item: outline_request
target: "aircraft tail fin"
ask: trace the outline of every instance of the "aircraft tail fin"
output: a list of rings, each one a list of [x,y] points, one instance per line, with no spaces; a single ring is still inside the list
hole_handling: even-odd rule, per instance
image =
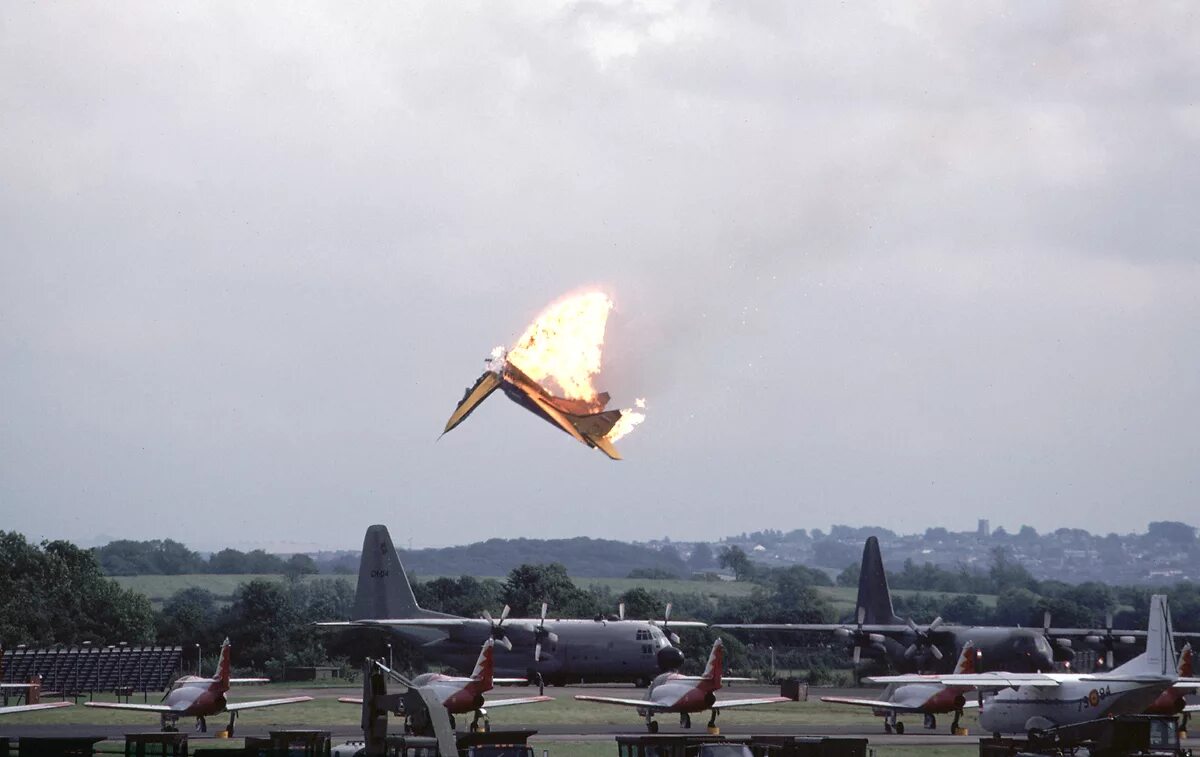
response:
[[[483,691],[490,690],[493,685],[494,663],[494,639],[487,639],[482,646],[478,660],[470,677],[473,682],[480,684],[479,689]]]
[[[972,674],[980,672],[977,664],[979,652],[973,641],[967,641],[963,646],[962,650],[954,671],[955,674]]]
[[[701,679],[707,684],[710,689],[721,689],[724,661],[724,649],[723,642],[718,638],[714,642]]]
[[[231,666],[230,651],[231,645],[229,639],[225,638],[221,648],[216,679],[222,684],[226,691],[229,687],[231,672]]]
[[[859,581],[857,606],[865,611],[862,622],[870,624],[885,624],[901,622],[895,614],[877,537],[869,536],[864,546]]]
[[[1177,657],[1175,652],[1170,614],[1166,595],[1151,595],[1145,652],[1113,670],[1113,674],[1143,674],[1169,676],[1175,675]]]
[[[419,617],[421,611],[386,526],[374,524],[367,529],[364,540],[352,619],[387,619]]]

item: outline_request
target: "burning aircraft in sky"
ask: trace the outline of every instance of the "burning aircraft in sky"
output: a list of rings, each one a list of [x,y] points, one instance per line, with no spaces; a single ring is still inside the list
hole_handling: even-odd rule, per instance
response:
[[[583,443],[599,449],[614,460],[622,459],[613,444],[644,419],[644,414],[635,409],[605,410],[610,398],[608,393],[595,391],[591,380],[600,370],[605,327],[613,302],[603,293],[586,293],[567,298],[551,306],[532,323],[510,351],[498,346],[487,361],[487,370],[465,393],[446,425],[443,434],[456,427],[496,389],[502,389],[509,398]],[[644,407],[644,401],[638,400],[638,408]]]

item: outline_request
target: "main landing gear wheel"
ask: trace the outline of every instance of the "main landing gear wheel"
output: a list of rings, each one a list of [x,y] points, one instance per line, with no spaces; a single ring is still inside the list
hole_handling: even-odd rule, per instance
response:
[[[654,734],[658,733],[659,729],[659,724],[655,721],[647,721],[647,729],[649,733]]]
[[[692,727],[691,719],[689,713],[683,712],[680,715],[680,724],[682,728],[689,729]]]
[[[206,719],[202,716],[198,716],[196,719],[195,730],[199,733],[206,733],[207,731]]]
[[[897,722],[894,727],[897,735],[903,735],[905,731],[904,724],[901,722]]]
[[[237,712],[230,712],[230,717],[229,722],[226,733],[228,737],[232,737],[234,733],[234,724],[237,716]]]
[[[924,728],[931,730],[936,730],[937,725],[936,716],[931,713],[925,715],[924,720]]]

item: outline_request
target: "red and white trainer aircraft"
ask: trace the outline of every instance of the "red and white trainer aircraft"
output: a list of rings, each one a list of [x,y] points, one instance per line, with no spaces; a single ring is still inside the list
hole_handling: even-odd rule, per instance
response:
[[[959,723],[963,709],[978,706],[977,698],[968,700],[966,695],[974,691],[972,686],[945,685],[932,681],[928,683],[890,684],[877,700],[839,697],[821,697],[821,701],[826,702],[872,708],[874,714],[884,718],[884,728],[886,733],[904,734],[904,724],[896,720],[900,713],[918,713],[924,715],[924,724],[927,729],[936,729],[936,714],[955,713],[950,732],[959,735]],[[954,674],[973,674],[978,672],[977,661],[982,655],[973,642],[968,641],[964,645],[955,669]]]
[[[490,730],[487,713],[490,708],[553,701],[552,697],[542,695],[529,697],[484,700],[483,694],[491,690],[495,683],[525,684],[527,679],[513,678],[493,678],[495,640],[489,638],[484,643],[472,674],[468,677],[458,677],[435,673],[422,674],[411,680],[400,678],[410,688],[431,690],[450,714],[450,723],[454,726],[454,714],[475,713],[470,730],[475,731],[479,729],[479,721],[483,719],[483,730]],[[362,697],[340,697],[339,702],[362,705]]]
[[[716,719],[720,709],[787,702],[793,701],[786,697],[768,697],[718,700],[715,695],[716,691],[722,688],[724,649],[722,641],[718,639],[714,642],[703,676],[686,676],[676,673],[665,673],[655,678],[648,688],[644,699],[632,699],[578,695],[574,698],[578,700],[636,708],[638,714],[644,716],[648,731],[655,734],[659,727],[653,716],[659,713],[679,713],[681,727],[691,728],[691,714],[711,709],[711,716],[707,725],[710,732],[717,732]]]
[[[230,677],[230,643],[226,638],[222,646],[217,675],[212,678],[190,676],[180,677],[165,695],[161,704],[144,704],[97,702],[86,702],[84,706],[100,708],[159,713],[163,730],[174,730],[176,721],[181,717],[196,717],[198,731],[206,731],[206,717],[228,712],[230,717],[227,733],[232,736],[235,719],[238,713],[245,710],[311,701],[312,697],[302,696],[240,702],[227,702],[226,695],[232,683],[267,683],[270,679],[260,678],[235,679]]]

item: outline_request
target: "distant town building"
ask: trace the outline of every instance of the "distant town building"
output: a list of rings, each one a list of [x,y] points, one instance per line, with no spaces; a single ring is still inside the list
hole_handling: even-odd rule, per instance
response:
[[[989,519],[983,518],[978,520],[977,529],[977,534],[980,538],[987,539],[990,535],[990,524]]]

